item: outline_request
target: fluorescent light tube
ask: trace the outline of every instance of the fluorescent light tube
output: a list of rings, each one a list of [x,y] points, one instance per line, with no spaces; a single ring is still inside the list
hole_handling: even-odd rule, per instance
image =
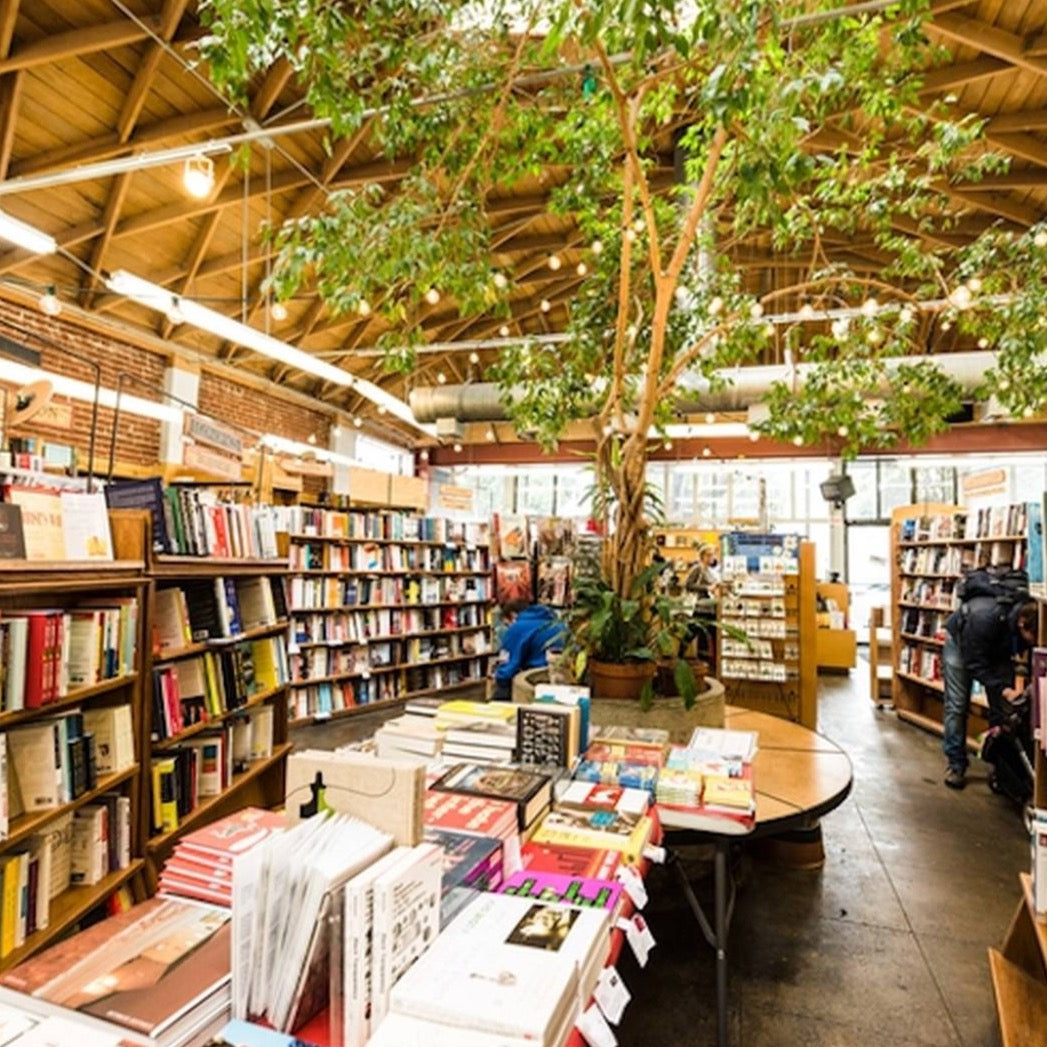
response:
[[[378,386],[269,335],[189,299],[179,297],[162,287],[121,269],[106,277],[106,286],[110,291],[130,298],[150,308],[168,314],[176,307],[183,321],[224,339],[253,350],[273,360],[341,387],[350,387],[375,404],[386,408],[389,414],[431,436],[435,435],[434,427],[417,422],[408,404]]]
[[[42,380],[50,382],[56,394],[88,403],[94,403],[95,388],[93,384],[53,373],[42,369],[30,367],[12,361],[0,360],[0,380],[21,386]],[[159,403],[121,392],[119,396],[120,411],[180,425],[183,413],[180,407]],[[98,393],[100,406],[115,409],[117,402],[117,390],[100,386]]]
[[[53,237],[18,219],[0,211],[0,238],[25,249],[35,254],[54,254],[57,250],[57,243]]]

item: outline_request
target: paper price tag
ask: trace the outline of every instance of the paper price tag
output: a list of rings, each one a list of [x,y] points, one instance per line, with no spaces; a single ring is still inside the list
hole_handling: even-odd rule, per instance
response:
[[[616,1047],[618,1042],[613,1031],[608,1024],[596,1003],[590,1005],[577,1021],[575,1026],[590,1047]]]
[[[627,940],[637,960],[641,967],[646,966],[650,951],[656,944],[646,921],[638,912],[629,920],[619,919],[617,926],[625,932]]]
[[[625,1008],[631,999],[631,995],[614,966],[603,968],[600,974],[594,993],[595,1000],[607,1020],[615,1025],[619,1024]]]
[[[643,909],[648,901],[648,894],[641,878],[634,868],[630,866],[620,866],[615,873],[627,894],[633,902],[637,909]]]
[[[663,865],[666,860],[666,849],[661,846],[648,844],[643,847],[643,856],[654,864]]]

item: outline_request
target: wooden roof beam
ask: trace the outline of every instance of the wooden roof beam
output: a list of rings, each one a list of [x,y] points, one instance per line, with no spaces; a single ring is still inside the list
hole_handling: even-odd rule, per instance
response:
[[[1013,170],[1004,174],[986,176],[979,181],[957,183],[957,188],[970,192],[986,192],[1015,190],[1024,191],[1047,188],[1047,170],[1040,168]]]
[[[0,79],[0,180],[5,179],[13,148],[16,123],[24,80],[24,72],[19,70]],[[5,58],[10,54],[19,7],[19,0],[0,0],[0,58]]]
[[[999,115],[991,118],[988,122],[986,130],[991,133],[998,134],[1047,130],[1047,109],[1038,109],[1034,110],[1021,111]]]
[[[930,70],[923,75],[919,95],[925,95],[958,89],[991,77],[1014,71],[1014,67],[1011,63],[991,56],[984,55],[972,61],[938,67]]]
[[[957,42],[1038,75],[1047,75],[1047,60],[1027,52],[1025,38],[966,15],[954,13],[943,13],[935,16],[931,28]]]
[[[67,145],[19,160],[11,165],[11,176],[29,175],[75,164],[87,164],[130,153],[147,145],[157,145],[174,140],[178,141],[195,134],[206,133],[239,123],[239,117],[224,106],[179,115],[142,126],[125,142],[121,142],[118,129],[99,137]]]
[[[150,16],[143,19],[141,25],[126,18],[111,22],[73,29],[63,33],[51,34],[24,46],[0,62],[0,74],[15,70],[35,67],[139,42],[160,28],[160,16]]]

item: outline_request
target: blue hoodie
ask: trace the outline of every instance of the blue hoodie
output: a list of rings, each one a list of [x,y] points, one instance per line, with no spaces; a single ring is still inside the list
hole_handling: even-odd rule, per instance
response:
[[[553,610],[540,604],[532,604],[521,611],[503,635],[498,665],[495,671],[495,681],[502,684],[509,684],[517,673],[523,670],[547,666],[549,648],[561,647],[566,637],[566,629]]]

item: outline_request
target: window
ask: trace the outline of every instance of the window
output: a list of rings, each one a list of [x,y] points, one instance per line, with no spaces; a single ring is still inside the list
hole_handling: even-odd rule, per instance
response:
[[[951,504],[956,504],[956,469],[951,466],[918,466],[913,469],[915,502],[937,502]]]

